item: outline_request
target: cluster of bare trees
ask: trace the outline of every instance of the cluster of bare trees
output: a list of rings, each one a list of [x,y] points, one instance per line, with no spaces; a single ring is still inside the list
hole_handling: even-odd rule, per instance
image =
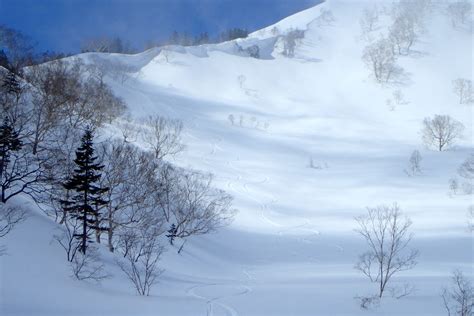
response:
[[[25,69],[21,76],[0,68],[0,103],[3,122],[0,127],[0,237],[5,236],[18,223],[24,219],[24,213],[11,204],[19,196],[29,196],[62,226],[54,238],[64,250],[75,278],[100,280],[108,276],[105,266],[100,260],[98,244],[105,243],[109,251],[116,253],[118,265],[141,295],[148,295],[160,272],[158,263],[167,243],[181,240],[180,252],[187,238],[211,232],[229,223],[233,216],[232,197],[226,193],[213,187],[211,175],[175,167],[165,160],[183,150],[181,138],[182,122],[154,115],[138,121],[121,119],[118,125],[123,137],[106,139],[102,127],[123,116],[126,109],[125,104],[113,94],[104,81],[104,74],[100,69],[84,64],[80,59],[54,61]],[[91,161],[95,161],[96,173],[89,184],[97,196],[88,198],[89,207],[77,202],[82,185],[77,172],[88,164],[83,162],[86,143]],[[98,141],[97,146],[92,143],[93,133]],[[82,176],[93,175],[86,170]],[[84,144],[86,133],[90,140]]]
[[[459,270],[455,270],[453,273],[450,287],[445,287],[442,292],[442,297],[445,308],[448,316],[472,316],[474,311],[474,289],[469,279],[465,277],[463,273]]]
[[[389,12],[392,22],[385,35],[378,27],[379,17],[383,11],[376,6],[364,10],[360,22],[362,30],[362,38],[366,40],[368,44],[363,52],[362,59],[378,83],[387,83],[402,80],[403,70],[397,63],[399,56],[406,56],[411,53],[413,44],[417,41],[424,30],[424,17],[430,8],[430,0],[417,0],[415,1],[401,1],[393,4]]]
[[[450,2],[447,7],[446,12],[451,21],[453,27],[456,28],[467,27],[471,32],[472,22],[472,2],[468,0],[457,0],[459,1]]]
[[[0,183],[2,211],[1,215],[5,234],[24,217],[24,212],[20,211],[13,212],[18,208],[12,206],[16,199],[22,196],[28,196],[41,205],[46,202],[59,188],[58,184],[69,171],[67,162],[72,160],[70,146],[75,143],[77,132],[86,126],[92,126],[97,128],[121,114],[125,108],[123,102],[116,98],[105,84],[91,75],[81,62],[72,62],[54,61],[47,64],[30,67],[23,71],[0,70],[0,109],[2,123],[0,127]]]
[[[101,37],[91,38],[83,41],[81,45],[81,52],[92,52],[109,53],[113,53],[130,54],[135,52],[131,47],[130,43],[125,41],[118,37],[109,37],[103,36]]]
[[[294,57],[295,53],[296,46],[298,41],[304,38],[304,32],[305,31],[296,29],[294,30],[289,30],[283,37],[282,35],[283,45],[283,55],[290,58]]]
[[[237,117],[231,113],[228,117],[228,119],[232,126],[246,127],[253,128],[266,131],[269,129],[270,125],[271,124],[267,121],[260,121],[257,117],[253,116],[249,118],[243,115],[240,115]]]
[[[209,233],[228,224],[233,217],[234,211],[231,207],[232,197],[224,192],[212,187],[212,176],[175,167],[163,160],[165,156],[177,154],[180,129],[169,130],[161,128],[166,120],[160,117],[148,117],[148,127],[153,127],[154,138],[148,138],[153,145],[152,150],[144,150],[124,140],[110,140],[101,144],[98,149],[98,155],[103,166],[100,186],[109,188],[103,198],[109,202],[102,208],[101,221],[107,229],[95,231],[95,243],[107,243],[108,250],[121,256],[117,263],[140,295],[147,295],[160,273],[158,262],[163,252],[166,238],[172,244],[177,239],[181,240],[180,252],[188,237]],[[76,233],[66,235],[62,242],[77,247],[71,239]],[[155,135],[166,133],[178,133],[164,142],[165,135]],[[172,120],[165,123],[173,125]]]

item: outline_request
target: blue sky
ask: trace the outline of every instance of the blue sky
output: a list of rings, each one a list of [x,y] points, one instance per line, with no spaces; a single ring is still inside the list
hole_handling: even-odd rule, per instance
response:
[[[212,36],[229,27],[237,27],[246,28],[252,31],[271,24],[287,16],[316,4],[319,0],[0,0],[0,23],[21,31],[38,43],[38,50],[51,50],[65,52],[77,52],[83,39],[100,36],[118,36],[130,42],[135,47],[141,50],[147,41],[153,39],[162,40],[167,38],[173,30],[195,34],[206,31]]]

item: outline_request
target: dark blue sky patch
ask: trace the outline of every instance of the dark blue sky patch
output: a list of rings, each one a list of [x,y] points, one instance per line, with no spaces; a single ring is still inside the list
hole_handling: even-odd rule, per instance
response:
[[[167,39],[174,30],[191,35],[208,32],[212,38],[227,28],[236,27],[245,28],[251,31],[270,25],[285,17],[317,4],[321,0],[0,0],[0,23],[23,32],[38,43],[38,50],[50,50],[66,52],[79,52],[81,42],[87,38],[105,36],[119,37],[130,42],[136,49],[142,49],[147,41],[161,41]]]

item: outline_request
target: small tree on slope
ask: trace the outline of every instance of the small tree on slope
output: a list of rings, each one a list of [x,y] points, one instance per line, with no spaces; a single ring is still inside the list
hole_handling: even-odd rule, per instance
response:
[[[75,163],[77,167],[74,171],[71,177],[64,185],[65,189],[71,193],[67,199],[60,200],[65,212],[81,223],[82,229],[74,236],[79,240],[80,244],[79,248],[82,253],[86,254],[87,245],[91,240],[91,231],[105,230],[105,227],[101,227],[100,212],[101,207],[108,203],[102,198],[103,194],[107,192],[109,188],[102,188],[96,184],[100,179],[103,166],[96,162],[97,158],[94,153],[93,140],[93,135],[91,130],[87,129],[81,141],[81,146],[77,149]]]
[[[8,118],[5,117],[3,123],[0,127],[0,179],[2,179],[5,170],[10,162],[10,158],[11,152],[18,151],[22,148],[22,142],[20,141],[19,136],[14,130],[10,123]],[[2,198],[2,202],[6,202]]]

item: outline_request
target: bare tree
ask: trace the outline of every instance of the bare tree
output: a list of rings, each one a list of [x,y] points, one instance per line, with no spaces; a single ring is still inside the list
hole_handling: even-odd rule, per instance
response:
[[[180,192],[178,187],[180,176],[181,178],[180,170],[175,168],[170,164],[164,163],[160,168],[156,176],[159,184],[160,184],[159,188],[154,192],[153,197],[155,202],[154,203],[161,211],[164,218],[169,224],[172,220],[174,212],[174,207],[176,207],[175,201],[179,199]]]
[[[414,150],[411,155],[409,161],[409,165],[407,169],[405,169],[405,172],[410,176],[415,176],[421,173],[421,164],[422,158],[420,153],[418,150]]]
[[[235,214],[235,210],[231,208],[232,201],[232,197],[221,190],[212,188],[212,176],[203,174],[196,172],[188,172],[183,174],[178,185],[178,191],[180,193],[177,197],[176,206],[173,211],[176,223],[176,230],[175,237],[184,238],[194,235],[206,234],[214,231],[229,224]]]
[[[472,81],[468,79],[460,78],[452,81],[453,86],[453,90],[455,94],[459,97],[459,103],[462,104],[469,104],[474,102],[474,92],[472,88]]]
[[[18,206],[13,206],[7,203],[0,203],[0,238],[4,237],[11,232],[14,227],[26,219],[26,211]],[[6,248],[0,245],[0,256],[6,252]]]
[[[417,39],[418,35],[415,29],[415,22],[413,19],[413,15],[409,15],[405,14],[397,17],[390,28],[389,35],[389,39],[394,43],[393,48],[396,48],[395,53],[401,55],[408,55],[412,46]]]
[[[161,160],[168,156],[173,156],[184,150],[184,146],[181,140],[181,133],[183,129],[182,121],[169,119],[156,115],[152,115],[144,119],[144,125],[141,135],[143,142],[151,149],[154,154],[155,158]]]
[[[468,180],[474,180],[474,154],[471,154],[460,166],[458,169],[458,174],[464,178]]]
[[[37,154],[40,150],[45,149],[54,138],[55,130],[64,126],[71,129],[80,129],[86,126],[99,127],[124,113],[125,105],[122,100],[114,96],[110,89],[95,72],[90,70],[82,61],[76,59],[70,62],[59,60],[30,68],[26,77],[31,86],[32,108],[30,120],[32,133],[31,140],[33,147],[33,154]]]
[[[121,242],[123,253],[123,259],[117,261],[117,264],[131,282],[139,295],[149,295],[151,288],[158,282],[157,278],[164,271],[158,268],[159,261],[165,248],[159,242],[159,237],[163,232],[160,227],[144,224],[140,229],[130,230],[121,235]]]
[[[110,275],[105,270],[105,266],[100,260],[97,248],[90,247],[87,253],[77,252],[70,264],[74,277],[78,280],[91,280],[99,282],[110,277]]]
[[[290,30],[283,38],[284,49],[283,54],[284,55],[288,57],[294,57],[296,45],[298,40],[304,38],[304,31],[296,29],[297,30]]]
[[[377,27],[377,25],[379,21],[379,12],[378,7],[374,5],[375,6],[373,6],[369,8],[365,8],[359,21],[362,31],[362,35],[366,36],[371,32],[373,32]]]
[[[394,90],[392,94],[394,103],[397,105],[404,105],[409,103],[409,102],[405,100],[403,93],[401,90],[397,89],[398,90]]]
[[[465,194],[470,194],[472,193],[474,184],[473,185],[474,177],[474,154],[471,154],[460,166],[457,171],[458,171],[459,176],[460,176],[466,180],[463,184],[463,189]]]
[[[458,179],[454,177],[449,180],[449,188],[452,195],[456,195],[458,192],[459,188],[459,184]]]
[[[115,124],[114,125],[118,127],[122,136],[123,141],[126,143],[134,143],[138,140],[140,132],[140,128],[141,127],[137,126],[138,121],[137,123],[130,115],[127,115],[117,120]]]
[[[41,184],[43,177],[43,167],[44,161],[32,155],[28,147],[22,145],[16,150],[4,151],[3,145],[0,149],[0,203],[5,203],[11,199],[21,194],[25,194],[36,200],[38,196],[44,190]]]
[[[398,75],[400,75],[401,71],[400,67],[396,65],[397,57],[394,53],[393,47],[393,43],[387,39],[381,38],[376,41],[365,48],[363,54],[362,59],[366,65],[370,70],[378,83],[387,83],[397,78]]]
[[[460,0],[449,4],[447,8],[447,13],[451,20],[453,27],[459,27],[471,23],[472,9],[472,3],[468,0]]]
[[[8,68],[12,71],[16,73],[21,71],[22,67],[30,65],[34,62],[34,50],[35,46],[32,42],[31,39],[20,32],[4,25],[0,25],[0,47],[3,47],[4,54],[6,51],[9,62]]]
[[[474,308],[474,290],[470,281],[465,277],[461,271],[455,270],[452,276],[452,284],[450,288],[444,288],[442,293],[442,297],[445,308],[448,314],[448,316],[452,316],[456,315],[461,316],[472,316]]]
[[[80,244],[76,237],[79,233],[81,228],[80,222],[76,219],[72,218],[66,218],[63,223],[64,225],[58,229],[61,231],[53,236],[54,240],[62,247],[66,254],[67,261],[71,263],[73,262],[76,256],[80,249]]]
[[[423,140],[427,146],[435,146],[440,152],[451,146],[456,140],[456,139],[461,138],[464,130],[463,124],[447,115],[435,115],[434,118],[425,118],[423,122],[422,136]]]
[[[400,272],[412,269],[417,264],[416,259],[418,255],[418,250],[409,250],[408,247],[413,235],[409,231],[412,222],[407,218],[403,218],[399,207],[396,203],[391,206],[382,205],[374,208],[367,208],[367,214],[356,218],[359,227],[356,231],[363,237],[368,247],[368,251],[364,253],[360,256],[355,268],[360,271],[373,282],[378,284],[378,297],[382,297],[387,286],[392,277]]]
[[[160,193],[161,184],[157,176],[160,166],[151,153],[140,150],[139,148],[121,141],[114,141],[103,145],[101,149],[103,157],[104,171],[104,175],[101,181],[101,185],[110,188],[105,197],[109,202],[105,207],[104,220],[107,224],[108,247],[112,253],[115,249],[115,233],[118,229],[141,222],[145,216],[158,207],[155,203],[153,196]],[[100,233],[96,238],[100,240]],[[161,216],[161,213],[154,216]]]

